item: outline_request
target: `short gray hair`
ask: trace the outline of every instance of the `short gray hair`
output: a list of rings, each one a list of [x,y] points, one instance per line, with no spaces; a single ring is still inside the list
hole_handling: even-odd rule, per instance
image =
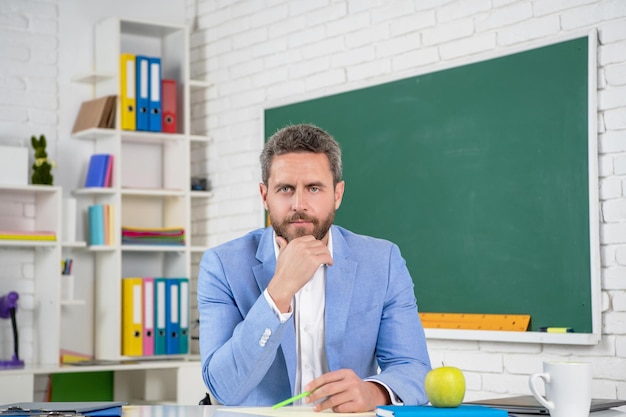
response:
[[[270,173],[272,161],[274,156],[290,153],[308,152],[325,154],[328,158],[335,186],[342,178],[342,167],[341,150],[339,144],[329,133],[314,125],[310,124],[299,124],[285,127],[273,134],[266,143],[260,156],[263,183],[267,185]]]

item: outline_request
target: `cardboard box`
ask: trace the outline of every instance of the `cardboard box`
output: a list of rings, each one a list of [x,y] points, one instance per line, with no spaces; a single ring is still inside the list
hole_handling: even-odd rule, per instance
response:
[[[28,177],[29,170],[28,157],[28,148],[11,146],[4,146],[0,145],[0,184],[11,185],[28,185],[29,182]]]

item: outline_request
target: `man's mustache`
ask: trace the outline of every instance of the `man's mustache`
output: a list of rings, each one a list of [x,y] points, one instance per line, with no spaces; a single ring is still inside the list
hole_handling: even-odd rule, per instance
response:
[[[315,219],[310,217],[304,213],[299,212],[294,214],[287,219],[288,222],[291,222],[301,220],[307,221],[315,223],[316,221]]]

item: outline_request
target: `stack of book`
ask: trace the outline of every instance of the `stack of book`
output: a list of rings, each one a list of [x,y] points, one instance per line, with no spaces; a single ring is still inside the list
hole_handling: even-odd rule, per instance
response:
[[[89,246],[98,246],[102,245],[107,246],[115,245],[114,220],[114,206],[106,204],[100,204],[96,205],[88,206],[89,232]]]
[[[129,244],[154,245],[185,245],[185,235],[184,228],[179,228],[175,227],[169,228],[142,228],[122,226],[122,244]]]

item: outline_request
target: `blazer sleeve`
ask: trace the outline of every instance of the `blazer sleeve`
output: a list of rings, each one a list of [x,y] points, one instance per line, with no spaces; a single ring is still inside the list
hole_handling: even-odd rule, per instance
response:
[[[224,267],[219,255],[214,250],[207,250],[201,259],[198,281],[198,307],[200,319],[200,348],[203,380],[216,399],[221,403],[227,405],[237,405],[250,398],[272,366],[286,326],[292,323],[291,319],[282,324],[261,293],[254,293],[254,288],[250,290],[251,309],[244,313],[235,302],[235,296],[224,271]],[[257,398],[253,401],[260,403],[264,402],[263,398]],[[271,398],[272,394],[264,397]]]
[[[428,402],[424,387],[425,376],[431,368],[424,331],[418,314],[414,291],[414,285],[407,267],[398,247],[394,243],[391,247],[389,262],[388,292],[383,307],[376,350],[377,359],[381,372],[367,379],[378,380],[389,386],[405,405],[413,405],[424,404]]]

